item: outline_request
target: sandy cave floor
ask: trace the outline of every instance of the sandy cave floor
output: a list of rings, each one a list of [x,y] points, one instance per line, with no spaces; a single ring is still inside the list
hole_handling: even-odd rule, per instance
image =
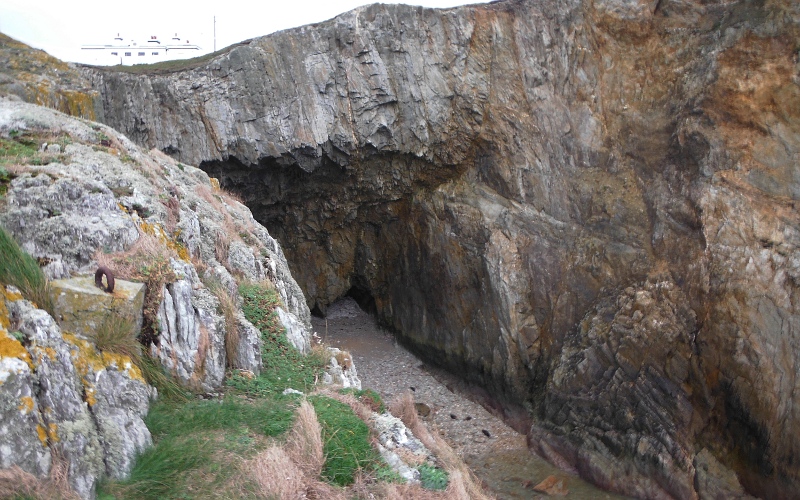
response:
[[[525,437],[508,426],[500,419],[463,395],[452,391],[433,376],[425,364],[397,343],[392,335],[378,326],[374,318],[360,309],[354,299],[346,298],[329,307],[327,318],[313,317],[312,322],[315,331],[328,345],[350,351],[363,386],[378,391],[387,403],[412,388],[416,403],[425,403],[431,411],[424,421],[439,432],[497,498],[504,499],[547,498],[530,488],[551,475],[565,480],[569,492],[565,498],[580,499],[615,499],[623,497],[602,491],[576,477],[562,471],[527,450]],[[484,430],[491,435],[486,437]]]

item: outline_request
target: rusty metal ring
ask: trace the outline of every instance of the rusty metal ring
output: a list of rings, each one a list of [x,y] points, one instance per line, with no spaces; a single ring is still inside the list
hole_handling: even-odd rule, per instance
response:
[[[115,283],[115,279],[113,274],[111,270],[101,265],[97,270],[95,274],[95,285],[102,290],[108,293],[112,293],[114,289]],[[103,275],[105,275],[108,286],[104,286],[102,279]]]

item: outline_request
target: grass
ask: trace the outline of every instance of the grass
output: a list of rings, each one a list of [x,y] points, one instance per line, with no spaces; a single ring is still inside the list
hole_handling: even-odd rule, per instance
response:
[[[351,394],[361,403],[368,407],[371,411],[379,413],[384,413],[386,409],[385,405],[380,395],[376,391],[369,389],[358,390],[353,388],[346,388],[339,391],[342,394]]]
[[[243,300],[242,309],[246,318],[262,332],[262,353],[263,369],[259,376],[251,379],[240,375],[233,375],[229,381],[230,385],[245,392],[255,395],[280,394],[288,387],[305,392],[311,390],[325,365],[325,357],[316,355],[306,356],[293,347],[286,337],[285,331],[278,318],[275,309],[280,303],[280,299],[274,287],[267,283],[254,283],[250,282],[239,285],[239,293]]]
[[[158,310],[163,298],[163,289],[166,284],[176,281],[177,277],[172,269],[170,259],[177,257],[176,253],[164,245],[157,237],[142,232],[132,247],[126,251],[110,254],[102,252],[98,252],[93,256],[100,266],[104,266],[114,271],[116,277],[141,282],[146,285],[143,312],[143,323],[140,339],[147,347],[157,337],[160,330],[157,318]]]
[[[115,313],[107,315],[105,321],[91,334],[91,339],[99,350],[128,356],[137,366],[141,367],[142,363],[142,347],[137,338],[138,332],[134,323],[130,319]]]
[[[9,133],[9,137],[0,137],[0,167],[7,167],[15,165],[45,165],[57,161],[64,163],[66,159],[66,155],[49,153],[40,150],[41,144],[57,144],[64,148],[73,141],[67,134],[56,135],[34,131],[13,132]],[[4,183],[0,174],[0,184]],[[5,184],[11,179],[6,179]],[[8,171],[4,169],[8,176]]]
[[[448,474],[445,470],[431,466],[427,464],[423,464],[416,467],[420,474],[420,481],[423,488],[431,490],[446,490],[448,483]]]
[[[6,194],[8,190],[8,186],[15,176],[15,175],[10,172],[4,167],[0,166],[0,199]]]
[[[24,297],[53,315],[53,304],[49,284],[37,262],[34,258],[22,250],[17,243],[5,229],[0,226],[0,283],[17,287]]]
[[[330,398],[322,396],[312,396],[309,400],[313,405],[321,424],[326,459],[322,471],[322,476],[335,484],[346,486],[353,483],[356,473],[360,470],[375,470],[381,463],[380,456],[370,443],[370,431],[366,424],[359,418],[355,414],[348,405]]]

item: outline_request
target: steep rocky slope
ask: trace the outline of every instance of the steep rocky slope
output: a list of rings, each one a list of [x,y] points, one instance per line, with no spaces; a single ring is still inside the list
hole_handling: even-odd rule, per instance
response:
[[[150,352],[182,384],[197,391],[216,392],[221,386],[227,369],[241,369],[257,374],[262,367],[260,332],[244,317],[237,289],[239,281],[272,281],[283,305],[276,310],[291,343],[304,352],[310,349],[310,313],[298,285],[292,278],[279,244],[253,218],[248,209],[223,191],[200,169],[179,163],[161,153],[144,151],[114,130],[97,123],[76,119],[49,109],[0,97],[0,160],[4,175],[0,179],[0,226],[12,234],[23,249],[36,258],[50,279],[95,272],[98,259],[110,259],[115,273],[124,272],[115,264],[136,268],[144,276],[163,273],[163,282],[147,282],[156,298],[145,311]],[[7,483],[12,465],[41,478],[62,462],[70,486],[82,498],[94,498],[96,482],[101,478],[122,479],[130,473],[135,457],[153,443],[143,420],[156,393],[128,356],[98,350],[92,339],[69,327],[77,322],[54,318],[11,288],[0,285],[0,467]],[[110,302],[125,300],[118,287]],[[110,308],[105,315],[118,315],[119,308]],[[28,149],[13,149],[17,145],[35,146]],[[224,302],[231,301],[227,315]],[[343,376],[356,376],[354,369]]]
[[[738,495],[733,469],[748,492],[770,498],[791,497],[800,487],[800,403],[798,399],[800,326],[800,222],[795,205],[800,197],[800,5],[791,1],[584,0],[529,2],[519,0],[440,11],[399,6],[366,6],[330,21],[253,40],[200,67],[170,74],[135,75],[91,67],[83,71],[102,96],[104,120],[135,141],[201,167],[236,191],[282,245],[310,306],[324,312],[327,304],[348,293],[371,303],[380,319],[423,356],[488,389],[506,407],[523,406],[532,419],[531,444],[547,457],[611,489],[650,498],[713,496],[716,488]]]

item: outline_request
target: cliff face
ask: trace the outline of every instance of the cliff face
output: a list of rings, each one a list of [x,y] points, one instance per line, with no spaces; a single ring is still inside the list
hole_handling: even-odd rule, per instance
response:
[[[423,356],[489,389],[505,405],[523,405],[532,416],[531,443],[541,453],[607,487],[635,495],[658,498],[741,494],[730,468],[749,492],[771,498],[790,497],[800,486],[797,458],[800,453],[800,294],[800,222],[795,205],[800,197],[800,6],[790,0],[725,2],[657,0],[509,1],[440,11],[400,6],[366,6],[321,24],[278,33],[237,47],[204,66],[168,74],[136,75],[94,68],[83,71],[102,96],[105,121],[134,140],[201,167],[242,195],[254,214],[281,243],[310,306],[321,310],[347,292],[373,305],[380,319]]]

